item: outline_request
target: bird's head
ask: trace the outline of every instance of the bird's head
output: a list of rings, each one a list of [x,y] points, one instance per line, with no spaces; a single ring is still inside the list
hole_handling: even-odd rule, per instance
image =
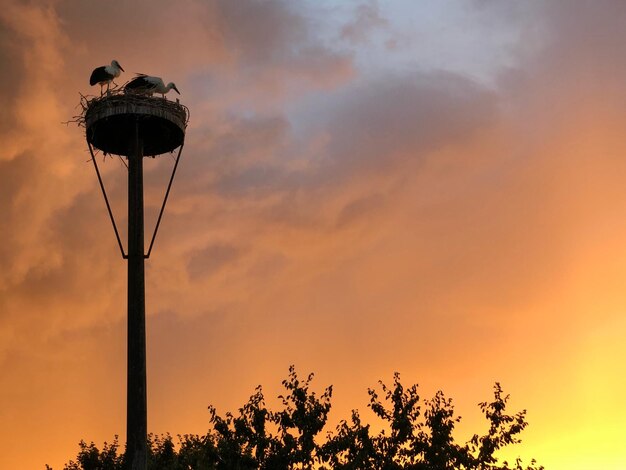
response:
[[[175,90],[180,96],[180,93],[176,86],[173,82],[171,82],[168,84],[168,88]]]
[[[112,66],[117,68],[121,70],[121,71],[125,71],[124,70],[117,60],[113,60],[111,63]]]

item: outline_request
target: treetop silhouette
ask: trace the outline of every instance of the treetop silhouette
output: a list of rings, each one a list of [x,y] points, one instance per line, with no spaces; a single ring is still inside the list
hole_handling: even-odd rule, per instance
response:
[[[465,444],[456,443],[453,433],[460,417],[455,415],[452,400],[439,391],[429,400],[420,399],[417,384],[405,388],[396,372],[391,386],[379,381],[379,387],[368,390],[370,408],[383,425],[383,429],[375,435],[368,424],[364,424],[357,410],[353,410],[349,420],[343,420],[324,437],[320,435],[325,427],[331,406],[332,386],[327,387],[319,397],[311,388],[313,373],[301,381],[292,365],[288,377],[282,383],[286,392],[279,396],[283,407],[277,411],[267,409],[261,385],[236,414],[228,412],[221,417],[213,406],[209,406],[210,427],[205,435],[186,434],[177,436],[177,445],[169,434],[162,436],[150,435],[148,441],[148,468],[155,470],[244,470],[253,469],[272,470],[291,469],[394,470],[398,469],[425,470],[544,470],[533,460],[525,467],[519,457],[515,463],[500,462],[496,454],[503,447],[521,442],[519,435],[527,425],[525,410],[507,415],[508,396],[504,394],[499,382],[495,384],[493,401],[478,404],[490,427],[485,435],[476,434]],[[126,468],[125,453],[118,453],[119,445],[117,438],[110,444],[105,443],[101,451],[92,443],[81,441],[77,459],[65,465],[64,470],[120,470]]]

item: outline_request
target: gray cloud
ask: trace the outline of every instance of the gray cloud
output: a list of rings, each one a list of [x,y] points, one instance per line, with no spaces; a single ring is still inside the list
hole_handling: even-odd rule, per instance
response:
[[[201,278],[208,276],[218,271],[227,265],[236,261],[242,255],[242,250],[230,245],[213,245],[203,249],[194,251],[188,255],[187,270],[189,276],[192,281]]]
[[[372,0],[366,3],[358,4],[355,8],[354,20],[343,26],[341,30],[341,37],[354,45],[363,43],[367,44],[369,41],[369,37],[379,29],[387,28],[390,26],[388,20],[382,16],[378,4],[376,0]]]
[[[125,271],[85,149],[82,130],[52,125],[68,118],[92,68],[116,57],[128,71],[155,72],[188,83],[181,100],[193,109],[179,172],[148,270],[149,315],[155,336],[153,369],[161,387],[184,382],[203,406],[215,398],[230,405],[234,384],[244,390],[247,381],[267,381],[273,370],[295,360],[343,379],[348,367],[363,381],[375,380],[392,366],[459,384],[468,370],[482,381],[501,373],[520,389],[536,388],[536,380],[516,381],[510,370],[552,383],[553,371],[542,370],[547,358],[562,361],[587,319],[570,308],[585,289],[600,297],[623,269],[619,265],[623,186],[624,2],[542,2],[524,5],[484,1],[479,6],[490,21],[516,26],[522,35],[492,88],[459,73],[422,70],[412,66],[391,73],[384,62],[375,70],[355,70],[351,55],[324,40],[305,10],[290,2],[113,2],[12,3],[0,35],[0,62],[14,73],[0,81],[17,92],[0,97],[7,153],[0,156],[0,237],[0,341],[4,372],[0,401],[15,403],[22,387],[31,394],[3,424],[5,436],[39,422],[46,433],[59,428],[59,414],[81,403],[101,423],[93,403],[108,402],[101,387],[82,388],[84,381],[123,389],[123,332]],[[156,209],[172,159],[145,162],[149,210]],[[115,420],[86,436],[89,423],[64,431],[59,460],[70,456],[79,438],[110,438],[120,427]],[[363,48],[363,33],[385,20],[365,4],[345,33]],[[103,166],[120,216],[124,218],[124,170],[109,159]],[[86,347],[98,363],[72,375],[75,385],[32,386],[66,375],[71,359],[82,357]],[[200,374],[217,353],[229,357],[213,376],[219,383],[185,381]],[[152,395],[155,421],[165,407],[179,418],[182,406],[159,394]],[[182,375],[168,354],[189,334],[192,342],[170,356],[179,361],[193,353]],[[425,359],[445,347],[447,355],[437,359],[435,376]],[[40,400],[49,414],[39,415],[28,405]],[[347,394],[365,390],[345,377]],[[108,345],[107,327],[115,330],[116,346]],[[201,331],[213,328],[209,350]],[[612,326],[611,309],[597,314]],[[42,445],[50,437],[42,435],[27,445]],[[7,456],[2,455],[0,465],[16,469]],[[263,350],[259,363],[248,358]],[[15,451],[22,459],[26,443]],[[550,338],[557,329],[564,339]]]

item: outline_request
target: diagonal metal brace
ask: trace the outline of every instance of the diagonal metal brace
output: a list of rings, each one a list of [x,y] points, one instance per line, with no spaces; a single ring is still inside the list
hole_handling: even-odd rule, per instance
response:
[[[117,240],[123,259],[128,259],[128,255],[125,253],[112,211],[110,205],[101,176],[99,170],[92,148],[91,143],[88,141],[88,145],[91,156],[92,161],[94,165],[98,179],[105,201],[107,208],[114,230]]]
[[[179,151],[175,163],[164,198],[163,202],[156,224],[155,228],[149,247],[147,254],[143,255],[145,259],[148,259],[150,256],[163,214],[168,198],[177,168],[184,145],[184,141],[179,148]]]

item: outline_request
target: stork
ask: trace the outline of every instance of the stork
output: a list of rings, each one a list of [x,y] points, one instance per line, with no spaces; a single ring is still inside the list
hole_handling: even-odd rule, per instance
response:
[[[107,86],[107,94],[109,91],[109,87],[111,82],[116,78],[120,76],[121,72],[125,70],[121,66],[117,61],[118,60],[113,60],[110,65],[103,66],[95,68],[92,73],[90,79],[90,85],[100,84],[101,88],[101,97],[103,93],[102,89],[105,83]]]
[[[150,96],[156,93],[160,93],[164,99],[165,98],[165,94],[174,89],[179,95],[180,93],[175,84],[171,82],[165,85],[162,79],[159,77],[142,74],[137,74],[137,76],[124,86],[125,91],[142,94]]]

